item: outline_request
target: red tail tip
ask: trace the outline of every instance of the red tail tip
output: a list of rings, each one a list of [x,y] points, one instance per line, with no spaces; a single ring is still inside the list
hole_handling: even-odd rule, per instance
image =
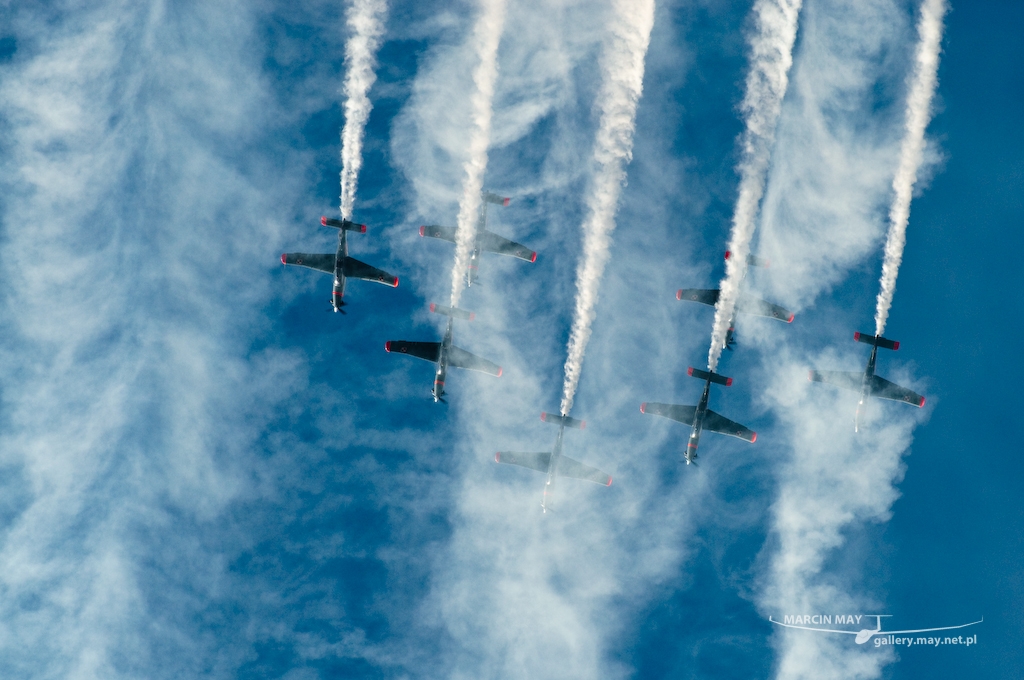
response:
[[[645,413],[647,411],[645,411],[647,403],[645,402],[643,402],[640,406],[640,411],[641,413]]]
[[[281,263],[283,264],[287,264],[286,258],[286,254],[282,254],[281,257]]]
[[[687,374],[690,376],[694,375],[693,374],[694,368],[692,367],[688,367]]]
[[[795,313],[791,313],[787,320],[787,323],[792,323],[795,317]]]
[[[500,463],[500,452],[496,452],[494,457],[495,461]]]
[[[327,226],[327,220],[326,216],[322,216],[321,219],[321,225],[323,226]]]
[[[503,373],[503,369],[500,367],[499,366],[498,371],[496,377],[501,377]]]
[[[750,441],[752,443],[756,442],[757,438],[757,434],[755,431],[753,434],[752,432],[752,437]]]
[[[676,299],[681,301],[682,299],[683,294],[683,290],[679,289],[676,294]]]
[[[435,312],[436,310],[436,303],[430,303],[429,308],[431,312]]]
[[[731,256],[731,251],[727,251],[729,250],[725,251],[724,259],[729,260]]]
[[[538,252],[534,251],[531,256],[530,262],[533,263],[535,263],[537,258],[537,253]]]
[[[919,403],[918,404],[919,407],[923,407],[924,403],[925,405],[926,398],[923,396],[922,396]]]
[[[391,341],[387,341],[385,344],[385,348],[386,352],[391,352],[391,346],[392,342]]]
[[[425,226],[420,226],[419,230],[419,234],[422,238],[425,234]]]
[[[399,284],[399,279],[397,276],[394,278],[393,287],[397,288]]]
[[[360,232],[362,233],[366,233],[367,229],[367,227],[365,224],[361,224],[360,227]]]
[[[725,386],[727,386],[727,387],[732,385],[733,380],[730,376],[730,378],[727,378],[726,381]]]
[[[855,332],[854,335],[854,339],[855,341],[859,341],[860,337],[861,334],[859,332]]]
[[[893,350],[898,350],[900,345],[901,344],[897,341],[896,340],[893,344]]]
[[[510,202],[510,198],[508,197],[507,197],[503,199],[503,201],[502,205],[507,207],[508,206]]]
[[[611,476],[609,476],[609,479],[606,485],[606,486],[610,487],[612,485],[612,481],[613,481]]]

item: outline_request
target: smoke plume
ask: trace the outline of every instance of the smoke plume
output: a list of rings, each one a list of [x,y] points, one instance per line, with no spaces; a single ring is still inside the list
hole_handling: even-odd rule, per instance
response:
[[[884,332],[895,289],[896,280],[905,244],[912,194],[921,162],[925,130],[931,117],[931,106],[937,82],[937,73],[943,29],[943,19],[946,9],[945,0],[924,0],[918,24],[919,41],[917,46],[906,107],[905,134],[901,146],[898,169],[892,183],[894,195],[889,215],[890,225],[885,246],[884,257],[875,317],[877,336]]]
[[[760,201],[764,192],[765,180],[781,106],[788,84],[788,77],[802,0],[758,0],[753,9],[757,28],[751,44],[751,64],[746,81],[746,93],[741,106],[746,126],[742,142],[742,155],[739,168],[741,178],[729,246],[732,256],[726,263],[726,274],[720,285],[721,291],[716,309],[708,360],[709,370],[714,371],[725,344],[726,334],[734,313],[739,284],[742,279]]]
[[[340,176],[341,184],[340,207],[342,219],[351,219],[359,172],[362,164],[362,144],[365,126],[372,106],[367,94],[376,79],[375,68],[375,55],[380,43],[388,7],[383,0],[354,0],[347,13],[347,24],[352,33],[345,47],[347,72],[343,89],[346,99],[344,106],[345,120],[341,135],[342,147],[341,153],[342,169]]]

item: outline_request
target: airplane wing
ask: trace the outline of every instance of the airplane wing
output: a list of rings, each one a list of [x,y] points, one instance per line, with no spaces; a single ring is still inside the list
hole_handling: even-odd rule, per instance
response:
[[[393,287],[397,287],[398,283],[398,278],[382,270],[376,268],[350,257],[346,257],[343,266],[343,272],[346,277],[376,282]]]
[[[479,248],[485,251],[499,254],[512,256],[521,259],[532,262],[536,260],[536,252],[531,250],[520,244],[507,239],[489,231],[481,231],[478,235],[477,244]]]
[[[646,403],[641,406],[641,412],[647,414],[656,415],[672,419],[692,426],[695,416],[696,407],[691,405],[678,405],[659,403]]]
[[[421,236],[436,238],[452,242],[454,243],[456,239],[456,228],[436,225],[427,225],[421,227],[420,232]]]
[[[282,263],[289,265],[294,265],[301,266],[333,274],[335,265],[335,254],[285,253],[282,257]]]
[[[906,402],[920,407],[924,405],[925,397],[905,388],[877,376],[872,376],[871,395],[879,398]]]
[[[713,306],[717,303],[720,294],[720,290],[716,289],[681,289],[676,293],[677,300],[684,300],[693,301],[708,305]]]
[[[862,390],[864,374],[859,372],[819,371],[810,371],[808,380],[832,384],[848,390],[858,391]]]
[[[399,340],[397,341],[389,341],[384,345],[387,352],[406,354],[435,363],[439,360],[440,350],[440,343],[436,342],[415,342]]]
[[[495,454],[495,461],[499,463],[516,465],[547,473],[550,461],[550,452],[531,453],[517,452],[499,452]]]
[[[483,372],[496,376],[501,376],[502,372],[502,368],[492,362],[472,354],[462,349],[455,346],[451,346],[448,353],[448,362],[450,366]]]
[[[788,322],[791,322],[795,316],[794,314],[782,307],[749,295],[741,294],[737,299],[736,310],[740,312],[744,313],[773,318]]]
[[[755,432],[746,427],[724,417],[709,409],[706,413],[703,423],[703,429],[739,438],[752,443],[756,440],[757,436]]]
[[[565,456],[559,456],[557,463],[557,475],[564,477],[568,477],[590,481],[607,486],[611,485],[612,480],[611,476],[593,467],[581,463]]]

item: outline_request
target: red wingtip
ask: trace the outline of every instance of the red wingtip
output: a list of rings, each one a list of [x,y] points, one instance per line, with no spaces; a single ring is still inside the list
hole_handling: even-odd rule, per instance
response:
[[[391,352],[391,346],[392,342],[391,341],[387,341],[385,344],[385,348],[386,352]]]
[[[399,284],[399,277],[396,276],[394,279],[393,286],[397,288]]]
[[[508,197],[507,197],[503,199],[503,201],[502,205],[507,207],[508,206],[510,202],[510,198]]]
[[[752,435],[751,442],[752,443],[756,442],[757,438],[757,434],[755,431]]]
[[[694,375],[693,374],[694,368],[692,367],[688,367],[687,374],[690,376]]]
[[[321,225],[323,226],[327,226],[327,220],[326,216],[322,216],[321,219]]]
[[[281,263],[283,264],[287,264],[286,258],[286,254],[282,254],[281,257]]]
[[[475,319],[475,312],[471,312],[469,316],[469,320],[471,321]]]
[[[730,376],[730,378],[727,378],[726,381],[725,386],[727,386],[727,387],[732,385],[733,380]]]
[[[896,340],[893,344],[893,350],[898,350],[900,345],[901,344],[897,341]]]
[[[542,412],[540,416],[540,419],[545,422],[546,422],[546,415],[548,415],[544,412]]]
[[[613,481],[611,476],[609,476],[609,479],[606,485],[606,486],[610,487],[612,485],[612,481]]]
[[[683,290],[679,289],[676,294],[676,299],[681,301],[682,299],[683,294]]]
[[[918,405],[919,407],[923,407],[924,403],[925,405],[926,398],[923,396],[922,396]]]
[[[436,303],[430,303],[429,308],[431,312],[435,312],[436,310]]]
[[[535,263],[537,258],[537,253],[538,252],[534,251],[531,256],[530,262],[533,263]]]
[[[640,406],[640,411],[641,413],[645,413],[647,411],[645,411],[647,403],[645,402],[643,402]]]
[[[855,341],[859,341],[860,337],[861,334],[859,332],[855,332],[854,335],[854,339]]]
[[[360,232],[362,233],[366,233],[367,229],[367,227],[365,224],[361,224],[360,227]]]
[[[422,238],[425,234],[425,226],[420,226],[419,230],[419,234]]]
[[[795,313],[791,313],[787,320],[787,323],[792,323],[795,317]]]
[[[580,429],[582,430],[585,429],[586,425],[586,421],[581,421]]]
[[[500,464],[500,452],[496,452],[495,455],[495,462],[499,462]]]
[[[813,376],[814,372],[813,370],[809,370],[808,373],[808,381],[813,381]]]
[[[731,251],[727,251],[729,250],[725,251],[724,259],[728,260],[731,256]]]
[[[498,369],[497,376],[495,377],[501,377],[503,373],[503,370],[500,366]]]
[[[766,268],[770,268],[770,264],[771,264],[770,260],[766,260],[768,259],[764,260],[764,264],[763,267]]]

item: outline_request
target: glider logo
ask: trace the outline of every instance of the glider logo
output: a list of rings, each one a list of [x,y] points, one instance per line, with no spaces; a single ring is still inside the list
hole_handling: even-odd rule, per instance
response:
[[[908,646],[915,644],[925,644],[937,646],[941,644],[961,644],[969,646],[977,643],[977,636],[962,637],[900,638],[894,637],[902,634],[931,632],[958,629],[982,623],[984,619],[960,625],[904,630],[882,630],[881,619],[892,615],[784,615],[782,622],[769,617],[769,621],[779,626],[824,633],[855,635],[855,643],[861,645],[876,637],[875,646],[879,647],[885,644],[904,644]],[[844,630],[820,627],[827,625],[860,625],[862,618],[875,618],[875,627],[856,630]]]

